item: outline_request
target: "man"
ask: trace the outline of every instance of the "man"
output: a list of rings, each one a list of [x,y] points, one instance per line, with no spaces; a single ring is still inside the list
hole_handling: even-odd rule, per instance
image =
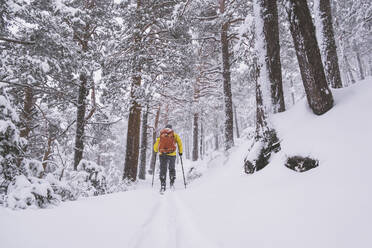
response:
[[[172,130],[172,126],[168,124],[164,129],[160,131],[160,135],[157,139],[154,145],[154,151],[160,153],[159,157],[160,161],[160,170],[161,192],[164,192],[166,189],[166,182],[167,168],[169,168],[170,187],[173,188],[174,182],[176,178],[175,164],[176,158],[176,152],[177,150],[176,145],[177,143],[179,155],[182,156],[183,151],[182,142],[178,134],[177,134]]]

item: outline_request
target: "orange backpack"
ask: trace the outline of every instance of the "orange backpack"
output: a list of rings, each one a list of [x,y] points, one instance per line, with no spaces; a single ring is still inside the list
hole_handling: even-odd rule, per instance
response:
[[[173,130],[169,129],[170,128],[166,128],[160,131],[159,152],[161,153],[166,154],[172,153],[176,151],[176,143],[174,134]]]

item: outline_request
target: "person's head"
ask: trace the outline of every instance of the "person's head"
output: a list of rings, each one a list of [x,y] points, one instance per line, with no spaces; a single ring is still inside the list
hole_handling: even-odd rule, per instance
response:
[[[172,129],[172,125],[168,124],[164,127],[167,128]]]

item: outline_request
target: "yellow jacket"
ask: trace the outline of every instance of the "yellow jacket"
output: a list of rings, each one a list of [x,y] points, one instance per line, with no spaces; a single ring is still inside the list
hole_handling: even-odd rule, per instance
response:
[[[179,153],[183,154],[183,149],[182,142],[178,134],[174,133],[175,140],[177,144]],[[156,152],[160,152],[158,151],[159,145],[160,137],[158,137],[154,145],[154,151]],[[175,152],[167,154],[169,156],[176,156],[176,150]]]

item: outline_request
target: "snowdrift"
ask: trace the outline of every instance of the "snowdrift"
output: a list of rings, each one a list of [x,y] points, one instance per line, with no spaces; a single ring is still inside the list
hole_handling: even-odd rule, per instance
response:
[[[252,175],[244,175],[242,167],[245,154],[250,144],[249,140],[234,150],[228,161],[203,179],[187,192],[182,193],[190,207],[196,214],[199,224],[210,238],[215,240],[219,247],[338,247],[372,247],[372,238],[370,234],[372,226],[372,163],[370,157],[372,150],[371,142],[372,138],[372,77],[344,89],[333,90],[335,105],[330,111],[321,116],[314,115],[304,99],[288,111],[274,116],[273,121],[281,141],[282,151],[274,155],[268,166]],[[287,156],[294,155],[310,156],[319,160],[319,167],[303,173],[292,171],[284,166]]]

